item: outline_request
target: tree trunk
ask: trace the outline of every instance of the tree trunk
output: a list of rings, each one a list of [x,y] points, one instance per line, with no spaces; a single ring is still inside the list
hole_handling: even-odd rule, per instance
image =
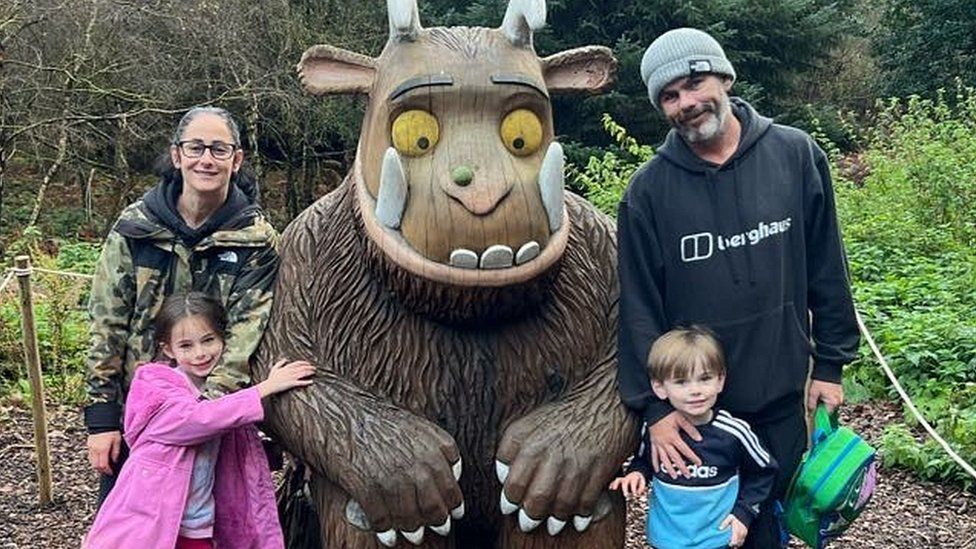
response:
[[[252,93],[247,118],[248,141],[250,152],[252,156],[251,160],[255,175],[255,199],[260,203],[261,195],[261,185],[263,181],[264,175],[263,165],[259,148],[259,131],[260,109],[257,94]]]
[[[295,218],[299,212],[297,195],[295,181],[295,168],[294,155],[290,153],[287,157],[286,168],[286,182],[285,186],[287,211],[289,219]]]
[[[43,201],[45,192],[51,180],[61,166],[66,156],[67,148],[67,123],[64,123],[58,143],[57,154],[54,161],[46,173],[40,185],[32,213],[26,226],[31,227],[35,225],[38,219]]]
[[[5,148],[0,144],[0,226],[2,226],[3,212],[4,184],[4,178],[6,162],[8,157]]]

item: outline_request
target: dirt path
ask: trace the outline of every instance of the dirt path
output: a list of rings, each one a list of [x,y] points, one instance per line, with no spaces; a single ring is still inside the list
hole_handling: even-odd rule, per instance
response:
[[[95,474],[88,467],[84,445],[85,436],[79,411],[73,408],[49,406],[49,424],[55,496],[55,504],[43,509],[38,509],[30,413],[25,407],[0,406],[0,549],[42,548],[47,549],[76,548],[92,518],[96,488]],[[955,487],[920,482],[904,472],[882,469],[879,487],[872,504],[849,533],[830,547],[859,548],[905,548],[918,549],[941,548],[976,549],[976,497]],[[868,438],[876,440],[883,426],[901,416],[898,408],[888,403],[852,406],[847,412],[844,420]],[[643,548],[643,503],[635,500],[631,506],[627,549]]]

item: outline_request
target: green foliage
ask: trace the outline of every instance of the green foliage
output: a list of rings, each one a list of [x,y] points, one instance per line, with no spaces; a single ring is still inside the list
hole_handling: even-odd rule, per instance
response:
[[[961,484],[965,489],[972,490],[976,485],[976,481],[967,473],[931,438],[920,442],[905,424],[895,424],[887,427],[884,432],[881,443],[883,450],[882,461],[885,466],[910,469],[924,479],[934,481],[947,480]],[[976,432],[976,425],[970,424],[970,433]]]
[[[867,174],[859,184],[841,177],[835,186],[857,306],[894,371],[925,417],[966,460],[976,461],[976,320],[971,314],[976,308],[976,232],[972,221],[976,218],[976,131],[976,92],[959,86],[952,105],[940,95],[934,100],[892,100],[879,107],[875,125],[866,132],[867,149],[853,160]],[[882,441],[886,463],[913,469],[925,478],[963,481],[966,475],[931,441],[919,444],[905,426],[891,426]],[[876,398],[890,398],[895,396],[866,347],[846,375]]]
[[[89,332],[87,314],[84,308],[90,283],[84,279],[35,271],[31,278],[37,341],[48,398],[59,402],[80,403],[84,400],[86,371],[85,360],[89,342]],[[16,399],[27,400],[31,398],[24,357],[20,305],[15,283],[0,294],[0,392]],[[48,255],[34,245],[28,246],[33,266],[40,269],[90,274],[98,257],[99,247],[89,243],[69,243],[61,246],[56,255]]]
[[[641,164],[651,158],[654,153],[651,147],[638,143],[636,139],[628,135],[625,129],[614,121],[609,114],[604,114],[602,118],[604,128],[614,141],[615,147],[605,152],[599,157],[591,155],[582,169],[569,164],[567,172],[576,187],[582,190],[588,200],[603,212],[615,217],[617,205],[632,175]]]

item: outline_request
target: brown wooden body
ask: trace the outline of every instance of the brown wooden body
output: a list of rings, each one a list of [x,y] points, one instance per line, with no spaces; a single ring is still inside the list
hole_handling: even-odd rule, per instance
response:
[[[585,547],[621,547],[623,542],[623,500],[615,500],[613,513],[580,536],[568,526],[565,533],[550,538],[543,527],[530,534],[519,533],[515,519],[502,516],[497,508],[501,487],[493,471],[498,444],[510,423],[533,413],[561,434],[548,450],[569,459],[597,454],[602,467],[592,475],[607,483],[636,440],[633,420],[617,398],[615,348],[618,297],[613,222],[575,195],[567,195],[567,212],[571,227],[566,252],[556,269],[528,283],[504,288],[467,288],[446,286],[416,277],[391,264],[364,234],[351,180],[313,205],[291,224],[283,235],[282,260],[272,317],[256,363],[268,365],[276,357],[308,359],[322,371],[313,387],[276,397],[268,406],[268,424],[285,445],[325,477],[314,479],[324,538],[327,547],[379,547],[375,535],[354,529],[341,514],[350,495],[342,488],[364,468],[411,467],[408,445],[417,421],[439,425],[456,443],[465,464],[460,483],[467,512],[447,539],[428,533],[424,546]]]

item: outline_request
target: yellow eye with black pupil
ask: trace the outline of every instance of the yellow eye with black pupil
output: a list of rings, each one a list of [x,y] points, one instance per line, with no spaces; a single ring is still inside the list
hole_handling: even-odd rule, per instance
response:
[[[402,112],[395,119],[392,124],[391,135],[394,147],[401,154],[414,157],[426,154],[435,147],[439,139],[439,125],[437,119],[431,114],[423,110],[415,109]]]
[[[543,130],[541,120],[533,111],[526,109],[517,109],[507,114],[502,121],[500,128],[500,136],[507,149],[516,156],[527,156],[537,151],[541,146]]]

